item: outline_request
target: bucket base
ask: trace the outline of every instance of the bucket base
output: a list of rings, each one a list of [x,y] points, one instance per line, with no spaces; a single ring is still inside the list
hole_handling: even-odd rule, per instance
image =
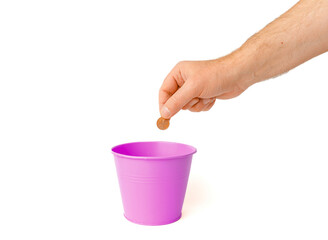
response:
[[[182,214],[180,212],[180,215],[176,218],[172,220],[167,221],[158,223],[146,223],[140,222],[130,219],[124,214],[124,217],[131,222],[141,225],[153,226],[164,225],[170,224],[175,222],[179,220],[181,218]]]

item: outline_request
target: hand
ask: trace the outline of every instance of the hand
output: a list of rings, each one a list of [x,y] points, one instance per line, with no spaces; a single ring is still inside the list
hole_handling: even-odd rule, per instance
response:
[[[182,109],[194,112],[206,111],[210,110],[215,103],[216,99],[227,99],[235,97],[241,94],[248,86],[240,81],[236,73],[235,66],[232,65],[231,56],[227,56],[219,59],[204,61],[187,61],[179,62],[171,71],[165,79],[159,91],[159,105],[161,116],[164,118],[169,119]]]
[[[310,59],[323,53],[328,51],[328,17],[327,13],[328,9],[328,1],[320,0],[301,0],[288,11],[247,40],[241,47],[232,53],[222,58],[216,60],[202,61],[186,61],[178,63],[172,70],[164,81],[159,93],[159,102],[160,112],[162,117],[168,119],[175,115],[180,109],[188,109],[191,111],[208,111],[214,104],[216,99],[226,99],[236,97],[253,84],[282,74]]]

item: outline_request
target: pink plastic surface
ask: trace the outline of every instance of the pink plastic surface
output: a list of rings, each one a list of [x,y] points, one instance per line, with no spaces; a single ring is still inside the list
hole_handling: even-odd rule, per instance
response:
[[[119,145],[111,149],[114,155],[116,167],[121,193],[124,210],[124,216],[132,222],[144,225],[162,225],[171,223],[180,219],[184,199],[190,171],[192,156],[196,151],[194,147],[184,144],[169,142],[137,142]]]

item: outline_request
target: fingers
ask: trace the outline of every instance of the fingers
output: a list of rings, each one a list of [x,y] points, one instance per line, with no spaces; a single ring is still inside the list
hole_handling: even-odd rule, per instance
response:
[[[185,106],[181,109],[186,110],[190,108],[199,102],[201,100],[199,98],[195,98],[193,99],[185,105]]]
[[[215,101],[215,98],[203,99],[198,98],[202,92],[202,76],[198,76],[197,79],[192,76],[188,75],[190,68],[190,66],[183,62],[181,62],[175,66],[164,80],[159,92],[159,105],[161,117],[169,119],[182,109],[188,109],[196,112],[203,111],[212,107]]]
[[[197,103],[192,106],[193,107],[187,108],[191,111],[194,112],[207,111],[213,106],[215,102],[215,98],[212,98],[208,99],[202,99]]]
[[[215,103],[215,98],[212,102],[207,105],[208,106],[204,108],[203,111],[208,111],[213,107]]]
[[[196,96],[196,90],[197,89],[192,86],[193,85],[186,82],[170,97],[168,99],[163,106],[160,111],[162,117],[168,119],[175,115],[178,111],[179,111],[189,102]]]
[[[174,67],[164,80],[159,92],[159,107],[160,111],[169,98],[175,93],[182,84],[178,79],[179,69],[178,71],[177,67],[178,66]],[[180,85],[178,84],[179,82],[180,84]]]

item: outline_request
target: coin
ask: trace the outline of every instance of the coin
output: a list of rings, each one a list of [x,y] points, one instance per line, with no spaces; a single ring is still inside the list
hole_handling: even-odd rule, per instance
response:
[[[165,130],[169,127],[170,121],[171,120],[167,119],[160,117],[157,121],[157,127],[161,130]]]

